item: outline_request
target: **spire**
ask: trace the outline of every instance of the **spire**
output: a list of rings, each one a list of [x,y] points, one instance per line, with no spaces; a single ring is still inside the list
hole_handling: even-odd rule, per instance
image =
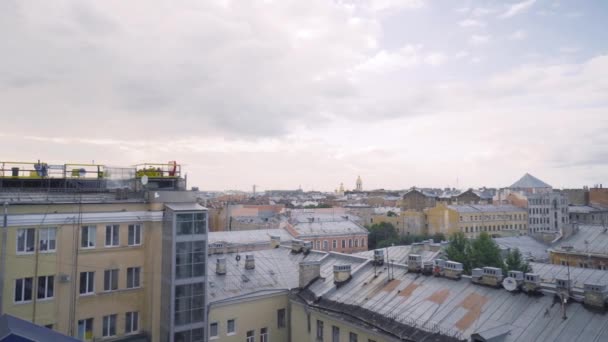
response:
[[[362,191],[362,181],[360,176],[359,175],[356,181],[356,191]]]

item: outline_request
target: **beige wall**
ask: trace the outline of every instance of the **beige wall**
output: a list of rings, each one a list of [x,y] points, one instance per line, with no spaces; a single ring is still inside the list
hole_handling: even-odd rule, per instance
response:
[[[73,335],[77,335],[77,320],[87,318],[93,318],[93,332],[95,337],[101,337],[103,315],[117,314],[117,336],[124,335],[126,312],[135,311],[139,312],[139,330],[147,332],[154,337],[153,341],[160,341],[159,336],[158,324],[151,324],[159,321],[160,299],[161,222],[101,222],[94,224],[85,224],[96,226],[96,247],[92,249],[80,249],[80,226],[71,222],[59,225],[45,225],[41,218],[41,225],[29,226],[12,226],[8,228],[6,270],[3,295],[4,299],[3,306],[5,312],[41,325],[53,324],[53,329],[68,335],[73,328]],[[56,252],[44,253],[16,254],[17,230],[23,228],[36,228],[36,247],[38,247],[38,230],[45,227],[57,227]],[[78,205],[15,205],[10,207],[9,214],[36,213],[42,215],[46,212],[55,213],[78,213]],[[82,206],[83,213],[96,212],[117,212],[139,210],[158,209],[161,205],[128,204],[86,204]],[[15,279],[34,277],[34,285],[31,302],[14,304]],[[36,300],[37,276],[54,275],[54,295],[52,299]],[[95,271],[95,295],[79,296],[79,278],[82,271]],[[118,291],[103,292],[104,274],[105,269],[119,269]],[[105,247],[105,224],[119,224],[119,247]],[[128,224],[142,224],[142,246],[128,246]],[[137,289],[126,289],[127,267],[141,267],[140,281],[141,287]],[[70,323],[71,303],[76,302],[75,316]],[[62,282],[61,275],[68,275],[71,280]]]
[[[397,230],[399,234],[403,236],[408,235],[422,235],[427,231],[425,226],[426,222],[425,214],[422,211],[408,210],[401,212],[398,216],[374,215],[371,218],[373,224],[384,222],[392,223]]]
[[[380,334],[367,329],[363,329],[350,323],[340,320],[336,317],[325,314],[314,309],[308,309],[309,319],[304,304],[297,302],[291,301],[291,322],[292,342],[317,342],[317,320],[323,321],[323,341],[332,341],[332,327],[335,326],[339,328],[340,332],[340,342],[349,342],[349,332],[357,334],[357,342],[368,342],[369,340],[377,342],[389,342],[398,340]],[[310,318],[310,332],[308,329],[308,322]]]
[[[458,213],[459,217],[458,220],[459,230],[469,237],[477,237],[482,231],[494,236],[503,236],[528,235],[528,216],[526,211],[518,210],[520,211],[502,211],[490,212]]]
[[[267,328],[269,335],[269,341],[274,342],[285,341],[289,341],[289,326],[290,322],[289,315],[287,290],[278,294],[268,295],[246,300],[236,300],[221,304],[211,304],[209,311],[209,324],[218,322],[218,337],[210,337],[210,341],[227,342],[242,342],[246,341],[246,332],[250,330],[255,330],[255,341],[260,341],[260,332],[261,328]],[[286,326],[282,328],[278,327],[278,309],[285,309],[286,316],[285,321]],[[236,319],[236,333],[231,335],[227,335],[227,321],[230,319]]]

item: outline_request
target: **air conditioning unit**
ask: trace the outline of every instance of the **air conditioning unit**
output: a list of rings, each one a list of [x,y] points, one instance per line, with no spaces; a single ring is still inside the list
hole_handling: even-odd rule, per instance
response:
[[[60,274],[59,277],[59,282],[62,283],[66,283],[70,281],[71,279],[70,275],[66,274]]]

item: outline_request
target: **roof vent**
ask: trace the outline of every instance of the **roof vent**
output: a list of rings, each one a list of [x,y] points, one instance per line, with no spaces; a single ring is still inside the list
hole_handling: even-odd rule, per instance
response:
[[[293,239],[292,242],[292,253],[299,253],[302,251],[303,245],[303,241],[298,239]]]
[[[604,284],[600,284],[584,283],[584,303],[590,306],[603,309],[606,307],[606,300],[608,299],[608,295],[607,286]]]
[[[278,248],[280,245],[280,240],[281,240],[280,236],[276,235],[271,235],[270,238],[270,242],[271,248]]]
[[[523,291],[529,293],[535,293],[539,291],[540,287],[540,275],[535,273],[525,273],[524,276],[524,280],[522,288]]]
[[[444,276],[448,278],[455,279],[460,279],[462,275],[463,271],[463,264],[458,262],[452,261],[447,261],[444,263],[443,270]]]
[[[556,278],[556,287],[559,289],[569,289],[570,281],[569,279],[561,278]]]
[[[299,287],[304,288],[316,279],[320,277],[320,273],[321,261],[306,261],[299,263]]]
[[[225,257],[221,257],[216,260],[216,274],[220,275],[224,275],[227,273],[226,268],[226,259]]]
[[[375,251],[374,249],[374,264],[378,266],[383,265],[384,261],[384,250],[380,249],[376,249]]]
[[[308,254],[309,254],[312,249],[312,242],[310,241],[304,241],[302,245],[302,252],[307,255]]]
[[[347,265],[335,265],[333,266],[334,276],[334,283],[339,287],[343,285],[351,279],[351,265],[349,264]]]
[[[409,254],[408,257],[408,271],[411,272],[420,272],[422,268],[422,256],[417,254]]]
[[[250,270],[255,268],[255,264],[254,255],[250,254],[248,254],[246,255],[245,264],[245,269],[246,269]]]

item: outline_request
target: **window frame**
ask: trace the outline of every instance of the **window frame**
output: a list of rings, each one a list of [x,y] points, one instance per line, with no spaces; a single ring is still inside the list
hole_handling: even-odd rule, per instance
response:
[[[95,225],[90,225],[86,226],[82,226],[81,228],[81,232],[80,247],[82,249],[92,249],[96,248],[96,236],[97,232],[96,227]],[[87,246],[83,246],[85,230],[86,230],[86,236]],[[91,229],[93,232],[93,234],[91,234]],[[91,238],[92,235],[92,240]],[[92,241],[92,246],[91,244]]]
[[[266,327],[262,327],[264,328],[260,328],[260,342],[269,342],[269,337],[268,328]]]
[[[13,302],[15,304],[26,304],[32,302],[34,295],[34,277],[24,277],[22,278],[15,279],[14,285]],[[26,299],[26,283],[29,278],[30,284],[29,295],[30,299]],[[17,299],[17,289],[20,287],[21,293],[20,299]],[[21,281],[21,285],[17,286],[19,281]]]
[[[104,285],[103,289],[104,292],[108,292],[117,291],[119,288],[119,269],[107,269],[105,270],[104,271]],[[110,289],[106,288],[107,283],[109,285]],[[108,277],[109,274],[109,282],[107,281]],[[114,286],[112,286],[115,285],[115,289]]]
[[[135,267],[128,267],[126,271],[127,274],[126,279],[126,288],[129,289],[134,289],[141,288],[141,267],[137,266],[133,266]],[[130,269],[132,271],[131,278],[133,279],[130,279],[129,274]],[[134,280],[137,279],[137,283],[135,284]],[[135,275],[137,275],[137,276],[135,279]]]
[[[92,318],[87,318],[83,319],[79,319],[77,322],[77,338],[78,338],[84,341],[92,341],[94,337],[93,327],[94,325],[94,319]],[[80,326],[82,321],[83,323],[84,329],[82,338],[80,335]],[[87,330],[90,330],[91,334],[90,338],[87,338],[86,333],[87,335]]]
[[[129,225],[128,226],[128,246],[141,246],[142,244],[142,225],[140,224],[131,224]]]
[[[332,342],[340,342],[340,329],[338,326],[332,325]]]
[[[125,334],[134,334],[139,332],[139,312],[137,311],[133,311],[129,312],[125,312]]]
[[[111,315],[106,315],[102,317],[102,337],[107,338],[117,336],[117,314],[109,314]],[[113,333],[112,330],[112,322],[113,324]]]
[[[209,338],[211,339],[215,339],[219,338],[219,333],[220,329],[219,322],[215,321],[216,322],[210,322],[209,325]],[[215,325],[215,335],[212,335],[212,326]]]
[[[18,229],[17,229],[15,250],[17,255],[23,255],[34,254],[36,250],[36,240],[37,242],[36,233],[36,228],[20,228]],[[24,231],[23,244],[23,249],[21,252],[19,249],[19,233],[20,231]],[[33,235],[33,244],[30,251],[27,250],[28,240],[29,235],[30,231]]]
[[[282,308],[277,310],[277,328],[280,329],[286,328],[286,309],[284,308]]]
[[[37,280],[36,289],[37,287],[36,295],[36,299],[40,301],[50,300],[54,298],[55,288],[55,279],[54,275],[48,275],[46,276],[39,276]],[[41,288],[40,287],[41,279],[45,279],[44,282],[44,296],[40,297],[40,293]],[[51,292],[51,294],[49,297],[49,292]]]
[[[246,342],[255,342],[255,330],[250,330],[246,332]]]
[[[105,226],[105,232],[104,247],[107,248],[113,248],[120,247],[120,225],[118,224],[109,224]],[[110,244],[108,244],[108,240],[110,240]]]
[[[57,227],[43,227],[45,228],[40,228],[38,232],[38,249],[40,253],[52,253],[56,252],[57,248]],[[45,241],[46,243],[46,249],[42,249],[42,242]],[[50,239],[50,232],[53,231],[54,236],[53,240]],[[42,232],[44,231],[46,236],[45,240],[42,240]],[[54,241],[53,242],[53,249],[49,248],[50,242],[50,241]]]
[[[353,332],[349,332],[349,342],[358,342],[358,334],[357,334]]]
[[[324,331],[324,322],[321,320],[317,319],[316,322],[316,334],[315,334],[317,342],[318,341],[323,341]]]
[[[83,271],[85,272],[80,272],[79,277],[79,295],[82,296],[92,295],[95,294],[95,272],[93,271]],[[85,292],[81,292],[82,284],[82,274],[86,274],[85,286],[87,291]],[[88,289],[91,288],[90,290]]]
[[[227,322],[226,327],[226,335],[229,336],[236,335],[237,331],[236,320],[236,318],[232,318],[234,319],[229,319],[225,322]],[[230,321],[232,321],[233,329],[233,331],[229,331],[230,325]]]

